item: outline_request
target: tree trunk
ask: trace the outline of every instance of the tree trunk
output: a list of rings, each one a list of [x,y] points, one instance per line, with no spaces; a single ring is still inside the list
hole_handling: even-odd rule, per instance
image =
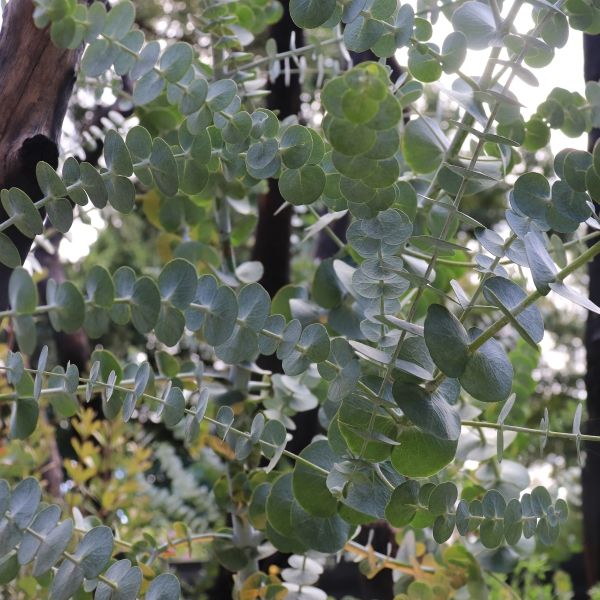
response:
[[[584,536],[584,551],[587,580],[590,586],[600,580],[600,502],[600,450],[592,442],[585,446],[586,452],[585,462],[582,472],[582,493]],[[600,316],[589,311],[587,319],[585,338],[587,361],[586,383],[588,420],[586,424],[586,433],[600,436]],[[600,81],[600,36],[584,35],[584,69],[585,81]],[[589,266],[589,297],[595,304],[600,304],[600,257],[596,256]],[[589,133],[588,148],[590,152],[600,136],[600,131],[596,128]]]
[[[48,29],[40,30],[34,24],[32,15],[34,7],[32,0],[11,0],[4,10],[2,28],[0,32],[0,80],[2,84],[0,94],[0,189],[19,187],[35,199],[39,199],[41,193],[35,178],[35,166],[40,161],[46,161],[55,168],[58,163],[58,149],[63,121],[76,77],[76,67],[83,48],[72,50],[59,49],[52,44]],[[32,240],[23,235],[12,226],[5,231],[17,247],[24,261],[31,247]],[[0,264],[0,309],[6,308],[8,281],[11,270]],[[8,216],[0,206],[0,217],[3,221]]]
[[[290,206],[275,214],[284,203],[276,180],[268,179],[269,192],[259,199],[259,212],[252,259],[262,262],[264,269],[264,274],[261,283],[272,297],[280,288],[289,283],[290,271],[290,243],[292,210]],[[268,86],[270,93],[266,100],[267,108],[277,113],[280,119],[299,114],[301,106],[300,96],[301,90],[299,75],[292,73],[287,84],[283,74]],[[296,47],[304,45],[303,31],[293,23],[289,10],[289,0],[283,0],[284,13],[280,21],[271,28],[271,36],[276,42],[279,52],[290,50],[290,36],[295,33]]]

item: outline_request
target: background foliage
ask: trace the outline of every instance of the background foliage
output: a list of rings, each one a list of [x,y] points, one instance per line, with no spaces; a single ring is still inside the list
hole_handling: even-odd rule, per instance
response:
[[[0,225],[0,260],[12,270],[3,324],[1,397],[5,440],[0,447],[0,583],[11,597],[176,598],[231,593],[237,598],[326,598],[323,582],[338,552],[359,559],[363,577],[392,571],[396,598],[455,598],[570,597],[568,578],[556,568],[580,537],[566,502],[583,441],[598,441],[581,433],[582,405],[575,372],[555,382],[543,355],[549,338],[569,344],[576,332],[555,310],[568,304],[600,312],[579,290],[578,270],[600,252],[594,201],[600,198],[600,154],[568,149],[541,161],[554,129],[574,138],[599,125],[600,86],[589,82],[585,97],[556,87],[528,119],[510,87],[516,77],[535,86],[535,69],[548,65],[573,29],[600,33],[599,7],[584,0],[399,4],[396,0],[291,0],[285,8],[308,37],[305,45],[280,52],[267,32],[285,13],[276,0],[208,1],[173,4],[79,4],[72,0],[36,0],[34,18],[60,48],[86,45],[73,104],[71,147],[58,171],[40,161],[35,174],[43,196],[34,199],[18,188],[2,190],[0,200],[8,216]],[[251,254],[258,207],[271,184],[293,210],[293,281],[271,297],[261,284],[265,268]],[[92,211],[100,211],[105,227],[87,259],[69,267],[68,278],[49,278],[34,256],[23,266],[10,234],[14,227],[44,249]],[[266,83],[295,76],[304,83],[302,114],[281,119],[264,105]],[[63,337],[83,331],[92,351],[81,363],[61,361]],[[318,414],[318,427],[307,446],[298,445],[303,414]],[[466,54],[488,50],[483,73],[463,73]],[[374,522],[384,522],[390,543],[376,551],[373,544]],[[313,260],[314,240],[332,239],[336,250]],[[531,12],[531,29],[518,32],[514,21],[521,10]],[[444,40],[436,37],[436,23],[450,20],[453,30]],[[392,59],[400,48],[408,53],[400,70]],[[60,484],[53,490],[46,472],[59,470]],[[259,366],[271,355],[282,370]],[[90,125],[94,105],[107,110]],[[534,475],[544,470],[552,475],[538,485]]]

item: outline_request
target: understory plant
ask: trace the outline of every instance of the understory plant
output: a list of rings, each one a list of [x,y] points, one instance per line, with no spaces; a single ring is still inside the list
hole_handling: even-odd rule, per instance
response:
[[[17,455],[28,442],[34,450],[62,427],[73,437],[72,456],[65,459],[64,498],[52,499],[44,491],[41,471],[8,471],[0,484],[0,585],[28,597],[169,600],[183,596],[173,557],[213,558],[232,574],[234,598],[325,599],[318,578],[340,553],[361,560],[361,572],[370,577],[392,569],[398,598],[487,598],[489,573],[510,573],[519,558],[555,545],[569,513],[566,500],[545,487],[534,485],[511,445],[525,436],[543,449],[548,438],[566,441],[580,453],[582,441],[600,441],[581,432],[583,404],[574,401],[569,431],[554,431],[547,409],[538,428],[516,419],[525,414],[545,327],[538,300],[547,308],[557,297],[599,314],[600,310],[568,279],[600,252],[595,200],[600,201],[600,151],[563,150],[554,157],[551,174],[531,158],[558,130],[574,138],[600,125],[600,84],[588,82],[584,96],[556,87],[528,119],[511,87],[515,79],[537,86],[535,70],[550,64],[573,30],[600,33],[600,6],[585,0],[478,1],[290,0],[285,8],[308,42],[281,52],[265,32],[285,11],[276,0],[199,0],[190,4],[186,30],[147,40],[131,1],[78,3],[74,0],[35,0],[34,20],[60,48],[85,48],[78,75],[79,90],[111,94],[131,104],[131,115],[95,132],[104,149],[98,165],[66,155],[57,170],[41,160],[35,169],[40,198],[15,187],[1,190],[0,261],[11,269],[7,306],[0,313],[5,342],[0,370],[2,429],[8,451]],[[109,228],[117,228],[137,210],[159,234],[148,265],[89,265],[72,280],[47,280],[43,304],[36,284],[45,277],[31,260],[24,267],[11,232],[38,240],[67,231],[92,208],[100,210]],[[257,207],[271,180],[296,215],[294,235],[305,253],[317,237],[329,237],[337,245],[333,256],[299,263],[300,277],[272,298],[260,284],[264,267],[248,255]],[[38,330],[44,322],[65,335],[82,329],[90,340],[128,339],[126,353],[97,345],[86,367],[57,363]],[[309,120],[280,117],[264,106],[266,81],[300,74],[311,100]],[[465,210],[493,193],[501,198],[504,219],[490,229]],[[295,416],[318,410],[318,432],[304,449],[289,450],[298,433]],[[366,531],[379,520],[390,528],[390,548],[375,551]],[[472,51],[483,57],[480,73],[464,73],[463,62]],[[257,366],[266,355],[280,360],[281,373]],[[286,555],[287,567],[268,569],[276,553]],[[450,22],[451,32],[442,40],[436,25]],[[390,68],[399,50],[407,63]],[[452,110],[437,110],[445,97]]]

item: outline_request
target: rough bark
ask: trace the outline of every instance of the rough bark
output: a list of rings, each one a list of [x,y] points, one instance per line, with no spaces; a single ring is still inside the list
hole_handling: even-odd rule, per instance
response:
[[[600,580],[600,504],[597,500],[600,496],[600,448],[590,442],[586,447],[586,455],[584,467],[582,471],[582,489],[584,540],[584,552],[587,580],[590,586]],[[586,424],[586,433],[600,436],[600,316],[589,311],[586,326],[585,340],[587,357],[587,368],[586,379],[588,420]],[[600,36],[584,35],[584,73],[586,81],[600,81]],[[600,304],[600,258],[596,257],[589,265],[589,297],[595,304]],[[588,148],[590,152],[600,136],[600,130],[594,128],[588,137]]]
[[[41,194],[35,178],[35,165],[42,160],[56,167],[58,162],[58,147],[62,125],[75,80],[76,67],[83,49],[71,50],[59,49],[52,44],[48,30],[40,30],[34,25],[32,16],[34,7],[32,0],[11,0],[4,10],[2,28],[0,32],[0,80],[2,84],[0,91],[0,188],[20,187],[33,198],[39,198]],[[12,227],[4,231],[15,243],[24,261],[31,247],[32,241]],[[0,309],[7,306],[7,285],[11,270],[0,264]],[[6,219],[6,212],[0,206],[0,219]]]
[[[62,125],[75,80],[75,70],[82,50],[60,50],[52,44],[48,31],[36,28],[32,19],[34,6],[32,0],[11,0],[5,8],[0,36],[0,122],[0,188],[20,187],[35,200],[42,196],[35,177],[35,165],[42,160],[56,168],[58,162],[58,149]],[[61,460],[55,438],[50,441],[52,459],[43,469],[51,495],[59,496],[62,479]],[[30,250],[32,241],[12,226],[5,232],[16,245],[23,261]],[[0,264],[0,310],[8,306],[8,281],[12,270]],[[0,219],[4,220],[8,216],[0,205]]]

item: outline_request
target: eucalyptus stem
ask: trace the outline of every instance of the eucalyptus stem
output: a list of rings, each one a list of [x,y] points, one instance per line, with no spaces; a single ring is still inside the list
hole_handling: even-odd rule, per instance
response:
[[[491,422],[471,420],[462,420],[461,424],[467,427],[471,427],[479,429],[488,429],[514,431],[514,432],[540,436],[546,436],[550,438],[566,439],[573,441],[579,439],[583,441],[596,442],[600,442],[600,436],[555,431],[502,424]]]
[[[556,274],[555,279],[558,282],[562,282],[566,277],[591,260],[600,253],[600,241],[594,244],[579,256],[571,263]],[[510,322],[508,317],[504,316],[488,328],[468,346],[471,353],[480,347]],[[511,312],[515,317],[543,295],[536,289],[514,307]]]
[[[278,53],[272,56],[263,57],[247,64],[241,64],[238,69],[234,69],[233,71],[250,70],[272,62],[282,60],[288,58],[300,56],[314,50],[317,50],[323,47],[339,44],[343,40],[343,36],[340,35],[320,42],[311,43],[301,47]]]
[[[325,475],[330,474],[327,470],[296,454],[284,449],[282,454],[296,462],[301,463]],[[132,389],[118,384],[111,386],[108,383],[96,380],[92,384],[101,388],[111,388],[128,394]],[[143,392],[139,398],[146,398],[162,405],[166,405],[166,399]],[[251,438],[250,433],[243,431],[231,426],[226,429],[239,436],[249,439]],[[258,443],[263,446],[276,450],[279,448],[276,444],[260,439]],[[212,424],[221,427],[225,426],[217,420],[205,415],[203,419]],[[46,371],[42,371],[42,375],[66,378],[66,374],[56,373]],[[196,417],[196,411],[186,407],[183,413]],[[78,381],[88,384],[91,380],[80,376]],[[0,370],[11,371],[12,369],[6,366],[0,366]],[[39,371],[27,368],[26,371],[34,373]]]

